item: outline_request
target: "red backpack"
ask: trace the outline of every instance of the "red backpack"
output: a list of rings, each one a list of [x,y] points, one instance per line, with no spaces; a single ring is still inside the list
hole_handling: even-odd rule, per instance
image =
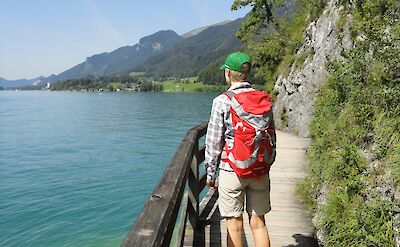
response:
[[[238,93],[234,93],[231,91],[224,93],[231,101],[230,108],[232,122],[234,130],[234,145],[230,150],[226,144],[222,153],[221,161],[227,162],[239,177],[248,178],[258,178],[269,172],[270,167],[275,160],[276,154],[276,141],[275,130],[273,121],[272,104],[269,100],[271,95],[257,90]]]

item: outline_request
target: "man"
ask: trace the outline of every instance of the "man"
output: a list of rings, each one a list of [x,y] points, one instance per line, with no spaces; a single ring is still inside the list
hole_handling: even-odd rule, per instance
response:
[[[266,228],[264,215],[271,210],[270,201],[270,184],[268,171],[260,176],[251,178],[244,178],[238,175],[233,169],[231,164],[225,160],[220,158],[222,153],[233,147],[234,141],[234,130],[244,126],[242,125],[233,126],[232,121],[232,114],[230,110],[231,104],[231,99],[228,94],[222,94],[214,98],[206,138],[206,146],[205,163],[207,175],[207,185],[212,188],[216,188],[216,174],[219,169],[219,179],[218,183],[219,196],[218,200],[219,208],[222,217],[226,219],[228,236],[227,241],[228,246],[243,246],[243,220],[244,204],[246,204],[246,210],[249,215],[249,222],[255,243],[259,247],[270,246],[270,242],[267,228]],[[224,71],[226,81],[231,87],[227,90],[233,95],[245,92],[255,91],[248,82],[251,64],[250,59],[246,54],[240,52],[236,52],[229,55],[220,69]],[[273,126],[272,116],[271,121]]]

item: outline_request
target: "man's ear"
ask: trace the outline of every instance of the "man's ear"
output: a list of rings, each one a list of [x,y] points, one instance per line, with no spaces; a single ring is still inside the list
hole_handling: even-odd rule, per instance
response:
[[[232,82],[231,81],[230,76],[230,70],[226,69],[225,70],[225,78],[228,83]]]

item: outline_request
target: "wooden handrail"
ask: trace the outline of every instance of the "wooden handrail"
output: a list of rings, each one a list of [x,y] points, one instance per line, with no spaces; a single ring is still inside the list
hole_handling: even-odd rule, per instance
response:
[[[182,208],[182,217],[178,232],[179,234],[176,246],[182,246],[185,230],[186,222],[187,217],[194,229],[199,225],[199,196],[205,185],[205,181],[204,176],[199,176],[199,166],[204,160],[205,147],[199,148],[199,139],[204,136],[207,130],[207,121],[189,130],[183,139],[161,178],[151,194],[138,218],[121,245],[121,247],[142,246],[169,246],[177,219],[178,212],[181,206],[186,184],[188,184],[188,189]]]

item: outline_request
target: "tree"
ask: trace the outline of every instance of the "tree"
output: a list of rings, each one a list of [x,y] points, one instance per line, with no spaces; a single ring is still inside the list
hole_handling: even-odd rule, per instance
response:
[[[237,33],[237,37],[247,43],[247,52],[250,56],[252,60],[252,65],[255,71],[255,77],[262,78],[266,81],[275,81],[276,77],[275,72],[278,66],[281,62],[285,53],[284,51],[285,45],[285,35],[278,19],[275,15],[275,10],[283,5],[283,0],[235,0],[232,5],[231,10],[237,10],[248,5],[252,6],[252,10],[249,13],[245,21],[241,25]]]
[[[249,5],[253,7],[245,20],[240,27],[237,36],[243,41],[247,43],[247,51],[251,58],[256,77],[264,79],[265,81],[274,83],[279,73],[286,72],[289,68],[294,59],[294,55],[301,45],[304,39],[304,33],[308,22],[318,16],[320,12],[326,4],[326,0],[295,0],[296,8],[296,12],[289,14],[283,14],[287,11],[279,11],[286,1],[280,0],[235,0],[232,5],[232,10],[236,10]],[[279,17],[276,13],[283,13]]]
[[[275,28],[279,28],[278,23],[274,14],[274,9],[282,6],[284,2],[281,0],[235,0],[230,8],[233,10],[237,10],[241,8],[249,5],[253,7],[249,14],[247,18],[241,25],[237,34],[238,38],[242,40],[247,42],[251,41],[259,35],[264,33],[272,23]]]

